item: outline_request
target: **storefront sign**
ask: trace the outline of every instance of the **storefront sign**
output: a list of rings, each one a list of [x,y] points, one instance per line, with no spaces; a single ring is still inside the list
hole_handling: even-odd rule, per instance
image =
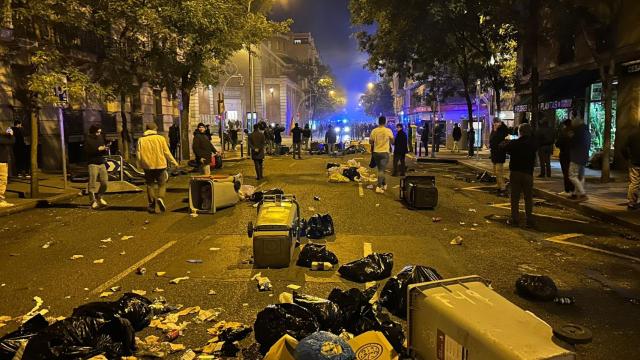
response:
[[[538,105],[539,110],[552,110],[566,108],[571,108],[573,104],[572,99],[564,99],[560,100],[540,103]],[[521,112],[529,112],[530,104],[522,104],[514,106],[514,112],[518,113]]]
[[[431,109],[429,107],[425,106],[419,106],[414,108],[409,112],[413,114],[419,113],[422,113],[431,111]]]
[[[602,97],[602,83],[595,83],[591,85],[590,94],[590,100],[593,101],[601,101]]]
[[[635,61],[624,63],[621,65],[624,67],[627,74],[631,74],[640,72],[640,60],[637,60]]]

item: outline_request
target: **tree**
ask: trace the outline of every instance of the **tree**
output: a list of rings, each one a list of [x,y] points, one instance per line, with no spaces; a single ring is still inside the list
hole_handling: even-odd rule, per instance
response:
[[[285,61],[290,64],[298,79],[305,79],[308,85],[305,91],[305,97],[303,100],[307,99],[306,104],[306,108],[310,113],[310,118],[322,118],[330,115],[335,112],[339,104],[338,97],[335,95],[338,91],[335,85],[335,79],[329,66],[321,63],[311,63],[300,61],[296,59],[288,57]]]
[[[365,113],[373,117],[377,117],[382,115],[386,116],[394,114],[393,97],[392,90],[390,84],[391,80],[387,78],[382,80],[374,85],[367,93],[361,96],[360,100],[363,109]]]
[[[247,1],[237,0],[194,0],[187,2],[170,2],[157,0],[157,10],[163,32],[153,34],[152,40],[154,68],[161,73],[160,83],[169,90],[178,89],[182,103],[181,119],[182,152],[185,158],[189,158],[189,116],[191,92],[199,82],[215,85],[218,81],[222,66],[234,52],[258,43],[275,33],[287,31],[289,22],[274,22],[267,19],[263,9],[268,6],[256,6],[257,10],[247,12]]]

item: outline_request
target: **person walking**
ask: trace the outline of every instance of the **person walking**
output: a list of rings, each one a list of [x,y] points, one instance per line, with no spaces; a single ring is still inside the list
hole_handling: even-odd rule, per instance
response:
[[[511,194],[511,219],[507,222],[513,226],[519,226],[519,204],[521,194],[524,194],[526,223],[526,227],[534,227],[535,225],[532,212],[533,208],[533,175],[535,163],[536,151],[536,142],[534,138],[532,129],[529,124],[521,124],[518,128],[519,137],[515,140],[505,140],[502,144],[503,150],[511,156],[509,166],[510,172]]]
[[[169,129],[169,144],[170,150],[174,158],[179,159],[178,148],[180,141],[180,129],[177,122],[174,122]]]
[[[425,122],[421,133],[421,142],[425,150],[425,157],[428,156],[429,152],[428,146],[430,134],[429,127],[428,123]]]
[[[10,154],[15,141],[13,130],[10,128],[8,128],[5,133],[0,133],[0,208],[5,208],[9,207],[14,206],[14,204],[7,202],[5,196],[6,191],[8,183],[9,163]]]
[[[585,168],[589,160],[589,152],[591,144],[591,135],[589,130],[582,117],[578,116],[577,111],[571,120],[572,128],[572,133],[570,145],[570,158],[569,177],[574,186],[574,191],[570,198],[581,201],[587,199],[587,197],[584,185],[585,179]]]
[[[210,175],[211,170],[210,168],[212,156],[217,153],[217,151],[209,139],[206,133],[206,128],[203,123],[199,123],[195,134],[194,135],[192,146],[192,149],[195,155],[197,165],[199,165],[201,174],[206,175]]]
[[[231,145],[231,150],[235,151],[237,146],[238,139],[238,135],[239,127],[236,126],[236,122],[230,120],[228,123],[228,130],[230,135]]]
[[[336,141],[337,141],[337,136],[335,131],[332,125],[329,125],[326,132],[325,137],[325,142],[328,146],[328,154],[330,155],[334,154]]]
[[[540,166],[540,173],[538,178],[551,177],[551,157],[553,150],[554,139],[555,137],[553,128],[550,127],[548,122],[541,118],[540,124],[535,134],[538,147],[538,155]]]
[[[636,210],[639,206],[638,201],[638,197],[640,189],[640,126],[636,125],[629,134],[623,152],[624,157],[628,160],[629,181],[627,198],[628,200],[627,206],[628,210]]]
[[[143,135],[138,141],[137,146],[137,158],[139,166],[143,169],[147,188],[148,208],[148,213],[166,212],[166,207],[164,200],[166,193],[166,183],[168,179],[167,167],[169,162],[176,167],[180,166],[172,155],[164,137],[157,133],[157,125],[154,123],[147,123],[146,130]]]
[[[455,123],[452,131],[453,143],[453,149],[452,151],[456,152],[460,152],[459,146],[459,142],[462,137],[462,131],[458,123]]]
[[[14,166],[16,174],[19,178],[31,178],[28,174],[28,169],[27,146],[25,140],[22,123],[20,120],[16,120],[11,128],[15,141],[13,147],[14,162],[15,162]]]
[[[396,126],[397,131],[396,136],[394,141],[393,164],[393,169],[392,176],[397,176],[399,172],[401,176],[405,176],[406,165],[405,164],[405,157],[408,152],[408,135],[404,132],[402,123],[398,123]]]
[[[468,149],[468,153],[467,157],[470,158],[474,156],[475,152],[475,131],[473,127],[469,123],[469,128],[467,132]]]
[[[105,158],[108,154],[108,148],[104,139],[101,128],[94,123],[89,129],[89,133],[86,138],[84,143],[84,147],[88,164],[89,177],[88,190],[90,200],[91,208],[95,210],[108,204],[103,197],[107,189],[108,183],[108,174],[105,163]],[[99,180],[100,185],[96,184]]]
[[[504,178],[504,164],[506,161],[506,154],[504,150],[501,146],[502,142],[506,139],[509,134],[509,131],[506,125],[497,117],[494,117],[492,124],[492,131],[489,139],[490,155],[493,166],[493,173],[496,177],[497,185],[497,191],[499,196],[503,195],[506,189]]]
[[[305,124],[304,128],[302,131],[302,141],[304,145],[304,150],[309,152],[309,148],[312,135],[311,128],[310,130],[309,124]]]
[[[372,154],[377,166],[377,186],[375,192],[383,194],[387,188],[387,186],[384,172],[389,160],[389,155],[390,145],[394,138],[392,131],[386,127],[386,119],[384,116],[380,116],[378,120],[378,127],[372,130],[370,136],[370,142],[372,150]]]
[[[564,191],[559,194],[569,196],[574,192],[574,186],[569,177],[570,157],[571,135],[571,120],[568,119],[563,122],[559,131],[557,141],[556,139],[555,146],[560,150],[559,157],[560,163],[563,175],[564,187]]]
[[[300,128],[298,123],[295,123],[294,127],[291,131],[292,135],[293,150],[292,148],[293,154],[293,159],[295,159],[297,154],[299,160],[301,159],[301,155],[302,137],[303,130]]]
[[[275,151],[277,156],[281,155],[282,141],[282,132],[284,132],[284,127],[283,127],[278,124],[276,124],[274,130],[273,129],[274,133]]]
[[[440,143],[442,134],[442,129],[443,129],[441,125],[436,123],[435,128],[434,150],[435,152],[439,152]]]
[[[253,132],[249,135],[248,139],[248,143],[251,153],[251,157],[254,163],[256,174],[256,179],[260,181],[263,177],[263,164],[265,156],[265,151],[266,139],[264,134],[259,125],[253,125]]]

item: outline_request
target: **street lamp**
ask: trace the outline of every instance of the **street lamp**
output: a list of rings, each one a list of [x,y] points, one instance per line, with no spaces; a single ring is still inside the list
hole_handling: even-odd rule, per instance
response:
[[[375,85],[373,82],[369,82],[367,85],[368,90],[370,91],[374,89]]]
[[[329,94],[332,98],[335,94],[335,91],[334,90],[330,90],[329,93]]]

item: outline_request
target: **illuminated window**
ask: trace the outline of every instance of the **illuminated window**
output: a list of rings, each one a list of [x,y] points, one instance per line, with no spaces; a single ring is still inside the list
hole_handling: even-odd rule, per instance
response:
[[[294,42],[294,44],[302,44],[302,40],[298,39],[295,39]]]

